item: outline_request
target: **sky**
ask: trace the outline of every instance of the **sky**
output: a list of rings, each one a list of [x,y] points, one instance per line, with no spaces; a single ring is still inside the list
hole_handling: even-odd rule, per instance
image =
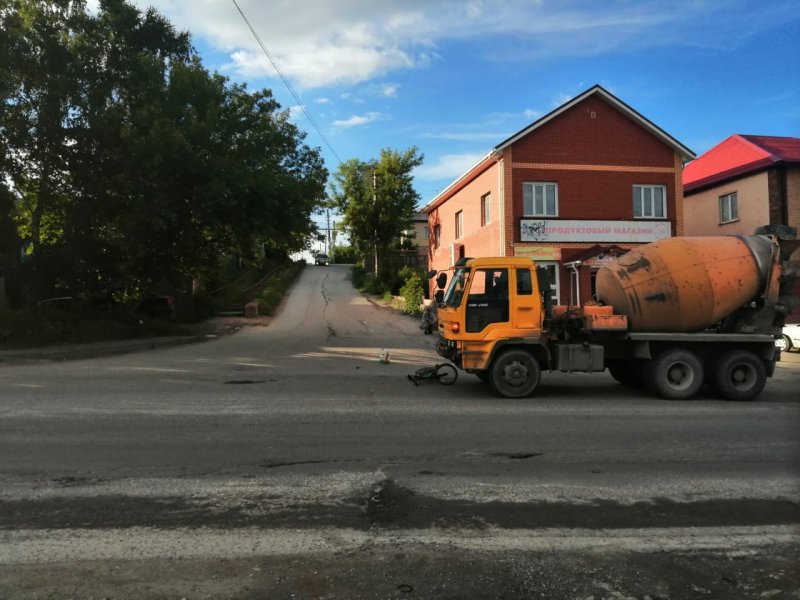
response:
[[[734,133],[800,137],[800,11],[795,0],[455,0],[133,0],[141,9],[153,6],[181,30],[189,31],[205,66],[253,90],[268,88],[306,134],[306,144],[319,148],[330,172],[336,172],[340,161],[378,159],[382,147],[402,151],[416,145],[425,161],[415,172],[414,184],[422,207],[502,141],[597,83],[699,155]],[[239,12],[240,8],[291,88],[286,86]]]

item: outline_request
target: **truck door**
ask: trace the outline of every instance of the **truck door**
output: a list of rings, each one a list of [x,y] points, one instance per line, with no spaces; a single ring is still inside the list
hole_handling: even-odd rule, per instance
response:
[[[477,333],[482,331],[489,325],[493,323],[505,323],[509,321],[509,268],[485,268],[474,270],[471,280],[466,308],[466,333]]]
[[[512,309],[512,327],[519,329],[539,329],[541,324],[541,306],[539,297],[536,292],[536,288],[531,269],[525,268],[515,268],[515,276],[516,292]]]

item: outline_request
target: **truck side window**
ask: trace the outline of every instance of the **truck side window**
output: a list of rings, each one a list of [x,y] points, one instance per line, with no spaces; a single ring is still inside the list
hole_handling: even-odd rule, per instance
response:
[[[467,298],[466,319],[466,331],[473,333],[482,331],[488,324],[509,321],[508,276],[508,269],[479,269],[474,272],[470,282],[469,294]]]
[[[533,291],[530,269],[519,268],[516,270],[517,290],[517,295],[532,295]]]

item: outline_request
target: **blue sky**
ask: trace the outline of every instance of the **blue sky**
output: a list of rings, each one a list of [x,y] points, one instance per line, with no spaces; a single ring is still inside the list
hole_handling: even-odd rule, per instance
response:
[[[141,7],[153,6],[183,30],[189,30],[205,66],[253,89],[269,88],[307,134],[307,144],[319,147],[330,171],[335,171],[339,160],[377,158],[381,148],[405,149],[416,145],[426,158],[414,177],[422,206],[501,141],[595,84],[600,84],[699,155],[734,133],[800,137],[800,13],[796,0],[627,1],[405,0],[236,0],[333,149],[317,134],[258,46],[232,0],[134,0]]]

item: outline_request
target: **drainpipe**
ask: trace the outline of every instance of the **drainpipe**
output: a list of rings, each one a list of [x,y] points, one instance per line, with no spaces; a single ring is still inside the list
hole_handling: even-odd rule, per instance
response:
[[[575,275],[575,301],[576,299],[575,306],[581,306],[580,281],[580,277],[578,269],[582,264],[582,261],[571,261],[573,262],[564,263],[565,267],[572,270]]]

